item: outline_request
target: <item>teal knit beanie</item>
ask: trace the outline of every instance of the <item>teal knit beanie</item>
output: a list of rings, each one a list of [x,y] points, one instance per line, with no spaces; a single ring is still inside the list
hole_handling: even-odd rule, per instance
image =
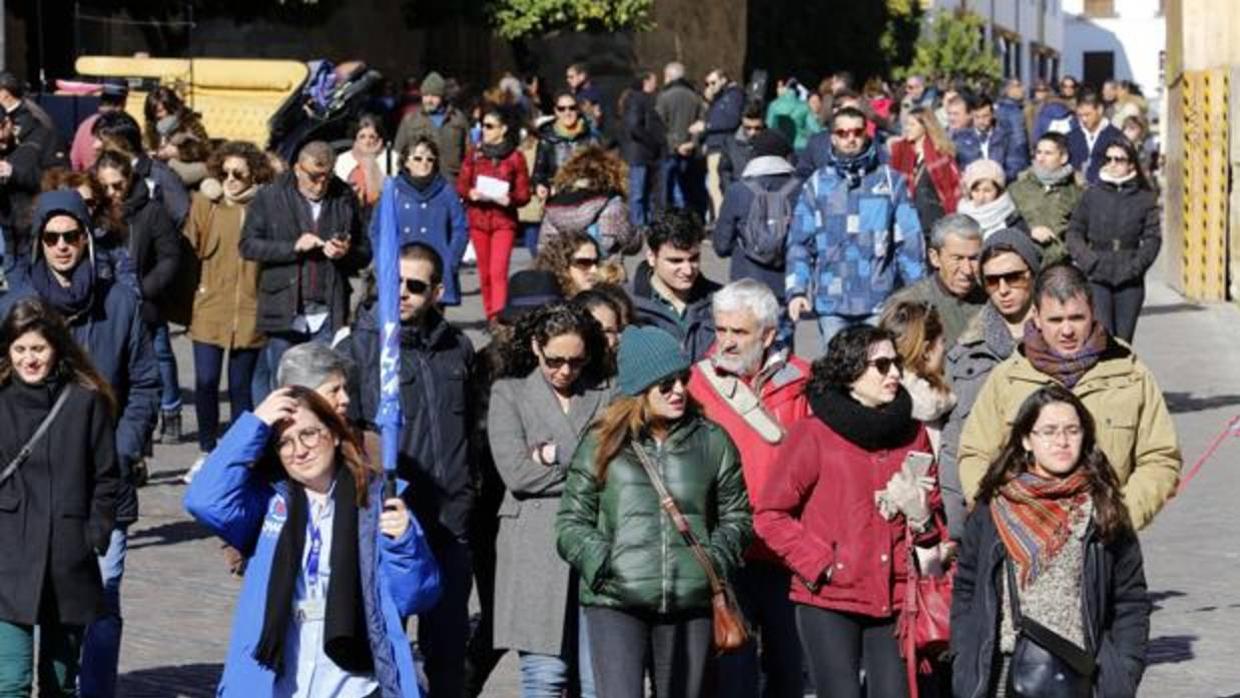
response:
[[[640,396],[651,386],[665,378],[687,370],[691,363],[675,338],[664,330],[654,327],[629,326],[623,332],[620,340],[617,359],[618,369],[618,385],[621,392],[630,396]]]

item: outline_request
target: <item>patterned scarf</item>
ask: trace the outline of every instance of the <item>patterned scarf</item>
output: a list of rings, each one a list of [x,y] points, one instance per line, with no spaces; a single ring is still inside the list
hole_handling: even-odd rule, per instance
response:
[[[1074,526],[1085,512],[1085,505],[1089,500],[1089,482],[1083,471],[1079,468],[1066,478],[1048,480],[1026,471],[1003,485],[990,504],[990,510],[1000,538],[1010,557],[1017,566],[1021,587],[1027,587],[1059,552],[1070,537]]]
[[[1110,338],[1105,329],[1096,320],[1083,347],[1073,356],[1063,356],[1050,347],[1032,320],[1025,325],[1023,340],[1024,354],[1036,370],[1052,377],[1068,389],[1072,389],[1087,372],[1097,364],[1108,347]]]

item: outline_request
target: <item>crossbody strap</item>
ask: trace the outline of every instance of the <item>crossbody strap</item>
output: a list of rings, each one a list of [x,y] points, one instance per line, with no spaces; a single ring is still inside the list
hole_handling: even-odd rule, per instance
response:
[[[0,484],[6,482],[14,473],[31,455],[33,445],[43,436],[67,400],[71,386],[65,386],[50,410],[41,422],[35,432],[0,474]]]
[[[769,444],[779,444],[785,436],[784,429],[762,404],[760,396],[746,383],[738,377],[720,377],[713,364],[709,358],[698,362],[698,369],[709,386],[752,428]]]
[[[725,588],[712,562],[667,488],[652,458],[638,442],[632,440],[631,445],[655,489],[660,501],[661,508],[665,511],[707,575],[713,595],[724,592]]]

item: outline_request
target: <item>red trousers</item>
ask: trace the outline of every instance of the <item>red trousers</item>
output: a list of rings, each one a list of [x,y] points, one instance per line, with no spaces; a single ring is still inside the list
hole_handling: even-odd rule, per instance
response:
[[[503,308],[507,300],[508,280],[511,253],[516,235],[516,230],[508,227],[489,231],[470,229],[470,238],[475,250],[484,311],[488,320],[494,318]]]

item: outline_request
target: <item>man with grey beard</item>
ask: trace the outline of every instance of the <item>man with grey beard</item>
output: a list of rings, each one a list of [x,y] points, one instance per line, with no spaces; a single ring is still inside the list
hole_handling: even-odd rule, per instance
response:
[[[715,342],[692,370],[688,391],[701,406],[705,416],[725,429],[740,453],[744,478],[752,502],[778,468],[777,451],[789,425],[810,414],[804,388],[811,375],[809,364],[775,342],[782,309],[768,285],[747,277],[729,284],[713,294],[712,311],[716,327]],[[788,597],[790,573],[760,538],[746,551],[746,563],[735,578],[735,591],[742,610],[755,631],[744,650],[719,658],[719,694],[726,697],[759,695],[759,686],[766,685],[765,696],[802,696],[801,652],[792,603]]]

